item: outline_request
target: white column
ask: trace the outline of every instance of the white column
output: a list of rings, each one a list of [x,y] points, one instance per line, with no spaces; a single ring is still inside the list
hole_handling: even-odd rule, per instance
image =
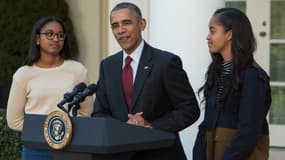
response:
[[[195,0],[154,0],[150,1],[149,32],[149,40],[150,44],[161,49],[170,51],[178,55],[182,58],[184,68],[188,75],[190,81],[195,92],[197,92],[198,88],[203,84],[206,70],[210,61],[210,55],[208,51],[206,38],[208,31],[208,23],[211,16],[215,10],[224,6],[224,0],[203,0],[199,1]],[[189,160],[192,160],[192,150],[197,131],[197,127],[203,118],[203,113],[202,113],[198,122],[181,132],[180,135],[185,151]],[[204,107],[199,107],[203,110]]]
[[[81,1],[75,0],[67,0],[70,10],[70,15],[73,23],[74,29],[76,36],[79,49],[79,61],[83,63],[87,67],[89,76],[90,82],[96,82],[98,78],[98,73],[99,69],[100,59],[101,44],[99,35],[100,31],[100,1],[88,0]]]

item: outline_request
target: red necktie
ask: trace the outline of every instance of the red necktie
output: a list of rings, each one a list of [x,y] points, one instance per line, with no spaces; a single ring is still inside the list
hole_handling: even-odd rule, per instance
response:
[[[129,56],[127,56],[125,60],[125,65],[122,71],[122,82],[124,94],[126,103],[127,103],[128,107],[129,109],[131,104],[131,100],[133,89],[133,77],[132,68],[130,64],[132,60],[133,59]]]

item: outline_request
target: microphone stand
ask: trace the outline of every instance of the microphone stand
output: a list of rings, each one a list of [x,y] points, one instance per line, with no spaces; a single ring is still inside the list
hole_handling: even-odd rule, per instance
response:
[[[75,118],[77,116],[77,112],[80,108],[80,105],[78,104],[76,104],[75,107],[72,108],[72,114]]]
[[[68,113],[68,111],[63,107],[65,106],[59,104],[57,105],[58,107],[59,108],[66,113]]]

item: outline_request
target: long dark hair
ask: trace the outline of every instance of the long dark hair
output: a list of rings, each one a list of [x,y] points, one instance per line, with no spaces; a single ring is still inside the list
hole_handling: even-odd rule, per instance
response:
[[[52,16],[47,16],[49,17],[44,17],[37,21],[34,26],[32,30],[29,47],[28,55],[24,64],[27,65],[32,65],[39,60],[41,55],[40,50],[40,46],[36,44],[36,37],[40,32],[43,26],[50,22],[56,22],[60,24],[62,28],[64,33],[66,34],[66,29],[63,21],[60,19],[56,17]],[[66,36],[63,48],[62,49],[60,52],[60,57],[64,59],[70,59],[71,57],[70,48],[69,50],[68,36]]]
[[[233,8],[223,8],[216,10],[213,16],[215,16],[220,25],[222,25],[226,32],[231,30],[232,32],[231,55],[232,53],[233,68],[230,74],[230,80],[225,85],[224,92],[221,98],[222,101],[227,94],[232,91],[238,94],[240,86],[240,73],[245,67],[254,63],[254,59],[253,54],[256,48],[256,43],[250,21],[245,14],[241,11],[237,9]],[[212,58],[212,61],[208,68],[206,75],[205,74],[206,81],[202,87],[198,91],[200,94],[204,89],[204,96],[203,101],[207,99],[210,89],[216,84],[217,77],[220,70],[221,64],[223,61],[221,54],[217,53],[213,53],[215,54],[211,54]]]

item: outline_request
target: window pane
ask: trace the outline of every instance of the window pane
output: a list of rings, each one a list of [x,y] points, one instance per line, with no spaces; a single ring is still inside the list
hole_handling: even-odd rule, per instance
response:
[[[283,0],[274,0],[276,1],[271,1],[271,18],[270,16],[271,22],[271,38],[274,39],[284,39],[285,37],[285,11],[284,13],[285,7],[285,1]]]
[[[272,87],[271,94],[272,92],[272,104],[271,104],[269,120],[271,124],[280,124],[284,125],[285,123],[285,87]]]
[[[245,13],[246,11],[246,3],[243,1],[231,1],[233,2],[227,1],[229,2],[225,2],[225,6],[228,7],[235,8],[239,9]]]
[[[285,44],[271,44],[270,50],[271,48],[270,63],[270,71],[271,81],[285,81],[285,70],[284,72],[285,66]]]

